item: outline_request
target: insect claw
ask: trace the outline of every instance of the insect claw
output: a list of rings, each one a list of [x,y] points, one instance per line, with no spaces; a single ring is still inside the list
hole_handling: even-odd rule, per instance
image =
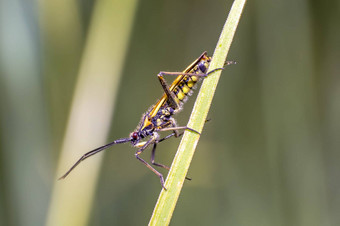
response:
[[[227,66],[233,64],[237,64],[237,62],[235,61],[226,61],[225,66]]]
[[[201,135],[201,133],[196,130],[192,129],[193,128],[186,127],[187,130],[197,133],[199,135]]]
[[[160,177],[161,185],[166,192],[167,190],[167,189],[164,185],[164,179],[162,175]]]

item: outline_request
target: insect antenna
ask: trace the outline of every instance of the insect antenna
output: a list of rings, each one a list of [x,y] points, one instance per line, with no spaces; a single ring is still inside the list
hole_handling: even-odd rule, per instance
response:
[[[131,141],[131,138],[121,138],[123,139],[119,139],[105,145],[88,152],[83,155],[68,171],[62,176],[57,180],[59,180],[63,179],[68,176],[69,173],[79,164],[84,160],[87,158],[92,156],[112,146],[116,144],[125,143]]]

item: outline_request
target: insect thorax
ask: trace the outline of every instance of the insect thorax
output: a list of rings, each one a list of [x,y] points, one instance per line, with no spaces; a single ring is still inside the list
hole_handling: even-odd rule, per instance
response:
[[[147,112],[144,114],[138,126],[135,131],[136,135],[137,133],[140,140],[151,135],[158,129],[167,127],[171,125],[171,121],[172,115],[176,113],[176,111],[171,107],[166,104],[166,105],[161,107],[158,111],[155,116],[151,117],[150,113],[153,108],[153,107]]]
[[[166,127],[170,125],[170,120],[172,116],[175,112],[175,110],[171,107],[166,105],[166,106],[161,107],[157,113],[151,120],[155,128],[162,128]]]

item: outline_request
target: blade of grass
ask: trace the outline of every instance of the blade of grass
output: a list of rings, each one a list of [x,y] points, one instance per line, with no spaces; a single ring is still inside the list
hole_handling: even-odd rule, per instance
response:
[[[186,131],[183,136],[165,184],[167,191],[162,189],[149,223],[149,225],[167,225],[169,224],[179,196],[192,158],[200,136],[194,132]],[[209,70],[223,67],[239,21],[245,4],[246,0],[235,0],[233,4],[225,24],[222,31],[211,62]],[[200,132],[202,131],[217,85],[222,70],[218,70],[205,79],[202,85],[187,126]]]

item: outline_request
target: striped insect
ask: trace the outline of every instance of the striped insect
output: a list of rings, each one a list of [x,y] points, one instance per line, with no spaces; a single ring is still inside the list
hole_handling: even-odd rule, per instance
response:
[[[181,110],[188,97],[192,94],[197,82],[211,73],[222,68],[215,69],[209,72],[207,72],[211,59],[204,51],[199,58],[198,58],[182,72],[161,72],[158,74],[158,78],[164,91],[163,95],[156,104],[151,107],[143,116],[137,128],[126,138],[119,139],[93,150],[86,153],[61,177],[58,179],[63,179],[81,162],[89,157],[102,151],[116,144],[126,143],[129,142],[138,149],[135,153],[135,157],[145,165],[160,178],[161,186],[166,190],[164,183],[164,176],[151,165],[153,165],[169,170],[169,167],[155,162],[155,153],[157,144],[173,136],[178,137],[182,135],[184,130],[189,130],[199,134],[200,133],[186,126],[178,126],[173,116]],[[148,163],[139,156],[145,149],[151,145],[153,146],[151,156],[151,164]],[[177,76],[170,86],[167,83],[164,78],[165,75]],[[161,139],[159,133],[164,131],[172,131],[172,133],[162,138]],[[227,61],[226,66],[235,62]]]

